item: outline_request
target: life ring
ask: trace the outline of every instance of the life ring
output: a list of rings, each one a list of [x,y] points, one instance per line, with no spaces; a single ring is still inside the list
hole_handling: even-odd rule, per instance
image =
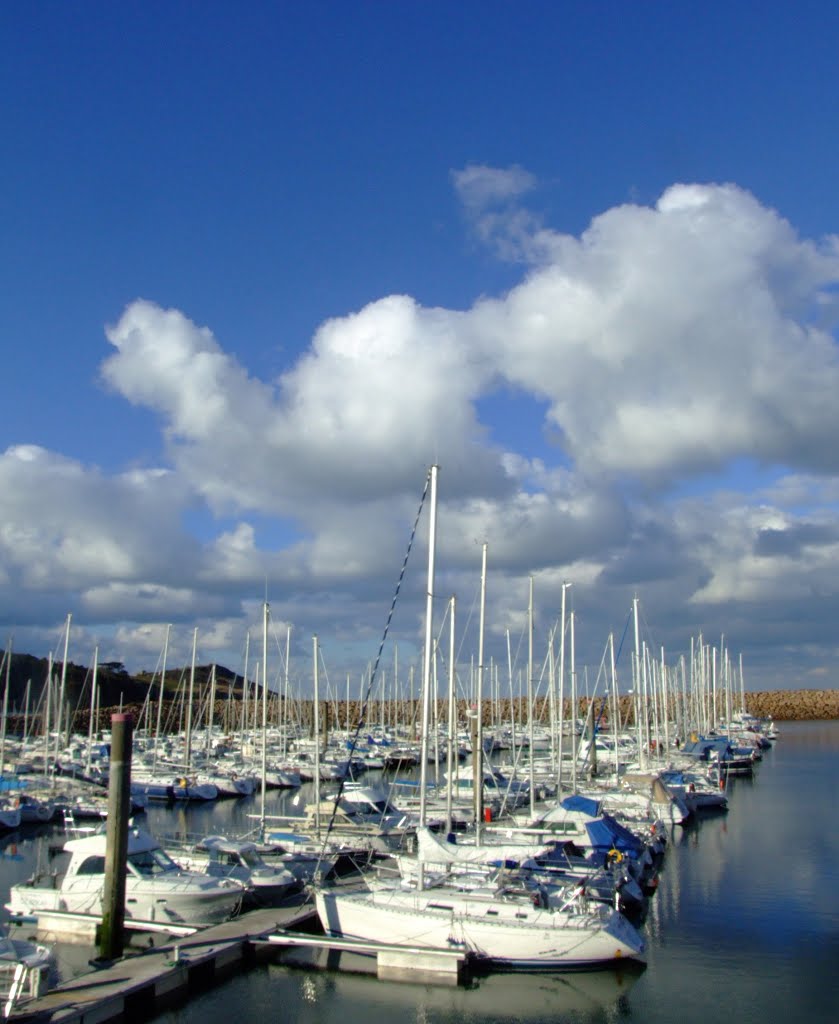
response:
[[[618,864],[622,862],[623,858],[622,852],[618,850],[613,848],[607,854],[606,858],[608,863],[612,864]]]

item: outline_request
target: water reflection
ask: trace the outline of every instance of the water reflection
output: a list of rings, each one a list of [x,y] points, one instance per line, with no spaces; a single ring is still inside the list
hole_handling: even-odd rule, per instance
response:
[[[342,972],[308,972],[273,965],[262,976],[251,975],[250,991],[282,993],[283,1016],[301,1023],[341,1019],[342,1024],[365,1024],[396,1021],[408,1024],[436,1024],[443,1021],[470,1024],[474,1021],[520,1021],[529,1024],[566,1021],[581,1024],[601,1024],[630,1016],[629,994],[642,972],[630,970],[557,974],[494,974],[475,980],[469,987],[422,985],[405,982],[382,982],[371,976]],[[189,1020],[198,1020],[198,1006]],[[259,1005],[249,1008],[258,1015]]]

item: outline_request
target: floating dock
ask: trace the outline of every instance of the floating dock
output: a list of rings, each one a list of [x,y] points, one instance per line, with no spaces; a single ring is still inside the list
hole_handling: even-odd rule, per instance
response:
[[[316,955],[308,961],[309,966],[318,966],[330,969],[341,969],[340,953],[359,954],[368,958],[375,958],[377,976],[383,980],[410,981],[421,984],[458,985],[466,979],[469,964],[466,953],[461,950],[433,949],[360,940],[301,934],[287,931],[269,935],[260,944],[275,949],[309,950]],[[326,960],[317,954],[326,954]]]
[[[56,1024],[108,1024],[125,1020],[136,1021],[148,1018],[200,991],[205,990],[254,964],[285,959],[312,967],[340,969],[342,955],[355,956],[366,964],[363,970],[384,979],[448,985],[460,985],[467,977],[469,962],[464,951],[409,948],[384,943],[334,938],[301,930],[316,925],[317,917],[313,904],[297,902],[289,906],[251,911],[234,920],[127,955],[108,964],[91,961],[91,971],[62,983],[39,998],[29,1000],[11,1009],[11,1021]],[[39,938],[51,939],[39,921]]]
[[[120,959],[63,983],[39,998],[25,1002],[12,1009],[9,1019],[15,1021],[50,1022],[54,1024],[99,1024],[126,1019],[136,1020],[149,1017],[186,998],[193,992],[202,991],[267,956],[269,936],[300,928],[317,918],[312,904],[293,906],[255,910],[233,920]]]

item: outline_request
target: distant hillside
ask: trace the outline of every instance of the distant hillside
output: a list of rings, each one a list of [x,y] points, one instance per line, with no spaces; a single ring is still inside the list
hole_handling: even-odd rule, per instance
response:
[[[99,693],[99,706],[103,708],[142,704],[146,699],[152,679],[151,672],[132,677],[119,662],[99,664],[97,671],[97,686]],[[25,654],[13,654],[9,674],[9,713],[23,712],[29,687],[29,710],[33,711],[40,701],[47,682],[48,660]],[[92,682],[92,668],[67,662],[65,688],[66,700],[71,710],[89,710]],[[228,687],[233,684],[234,696],[242,694],[242,677],[221,666],[216,666],[216,680],[220,696],[228,694]],[[174,695],[183,681],[188,681],[189,668],[175,668],[166,672],[165,691]],[[196,688],[203,688],[210,680],[211,666],[196,666],[195,679]],[[62,669],[61,662],[53,665],[53,684],[60,684]],[[155,700],[159,693],[159,678],[154,680]],[[5,685],[5,669],[0,683],[0,693]]]
[[[780,691],[752,691],[745,694],[747,710],[755,715],[783,720],[839,719],[839,690],[788,689]],[[106,663],[98,665],[97,682],[101,715],[100,727],[108,722],[107,710],[121,706],[138,717],[153,681],[153,700],[159,700],[159,681],[150,673],[128,674],[121,663]],[[25,710],[27,688],[29,684],[29,714],[39,708],[47,679],[48,661],[25,654],[13,654],[10,667],[9,716],[19,718]],[[88,667],[68,662],[65,682],[66,704],[73,716],[75,728],[87,727],[93,671]],[[216,666],[216,721],[222,720],[231,686],[234,699],[240,699],[243,691],[243,677],[222,666]],[[189,666],[167,669],[165,684],[166,706],[182,705],[184,691],[189,679]],[[204,664],[195,669],[195,708],[199,706],[206,695],[212,667]],[[356,702],[351,702],[349,710],[340,699],[336,706],[338,722],[357,722],[362,710]],[[628,724],[632,721],[632,698],[624,695],[620,699],[621,719]],[[403,721],[419,721],[418,701],[404,708]],[[521,722],[527,719],[526,703],[518,698],[514,702],[516,719]],[[311,701],[304,701],[297,711],[305,725],[311,718]],[[502,720],[508,719],[511,712],[509,700],[501,700],[498,710]],[[537,709],[537,719],[545,720],[548,714],[546,702],[541,700]],[[60,663],[53,665],[54,686],[60,684],[62,667]],[[487,701],[483,709],[484,724],[489,724],[493,706]],[[585,717],[589,701],[579,698],[578,716]],[[566,718],[571,714],[571,702],[565,699],[563,713]],[[465,719],[467,702],[460,700],[460,713]],[[332,706],[326,701],[322,714],[329,715]],[[0,694],[5,684],[5,668],[0,681]]]

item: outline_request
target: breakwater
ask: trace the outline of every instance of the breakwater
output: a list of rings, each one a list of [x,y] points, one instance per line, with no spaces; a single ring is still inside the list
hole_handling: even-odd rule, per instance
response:
[[[796,690],[745,692],[746,711],[758,717],[770,717],[780,721],[839,719],[839,690],[803,689]]]
[[[753,691],[745,693],[745,707],[749,714],[778,721],[839,720],[839,689],[787,689],[775,691]],[[363,709],[358,701],[321,701],[320,719],[322,731],[328,732],[338,728],[357,728],[361,716],[370,728],[378,724],[417,727],[421,717],[419,700],[387,701],[383,709],[381,702],[373,701]],[[485,726],[513,720],[522,727],[528,720],[527,701],[507,699],[482,702],[482,719]],[[251,714],[244,716],[241,701],[216,702],[213,722],[232,734],[242,728],[245,717],[254,729],[258,727]],[[185,705],[167,701],[162,721],[164,733],[183,731]],[[297,699],[289,710],[288,719],[310,730],[313,724],[313,705],[311,700]],[[634,726],[633,697],[624,695],[619,698],[619,714],[622,727]],[[602,698],[595,698],[594,716],[603,724],[609,721],[614,708]],[[549,701],[542,699],[535,702],[534,721],[544,724],[551,720]],[[136,722],[148,724],[148,705],[127,704],[120,709],[134,715]],[[285,719],[281,701],[273,697],[268,717],[269,723],[276,724]],[[81,710],[73,716],[72,726],[75,731],[87,732],[89,723],[89,713]],[[115,707],[102,707],[94,728],[108,729]],[[207,720],[207,708],[196,702],[193,709],[193,725],[200,728]],[[459,699],[457,713],[461,728],[469,719],[470,703]],[[578,701],[577,718],[588,717],[591,700],[582,696]],[[434,718],[446,722],[446,701],[439,700]],[[18,716],[9,715],[9,728],[22,730],[24,723]],[[571,718],[571,700],[564,700],[563,720]],[[722,700],[718,697],[718,717],[724,718],[726,709]],[[739,710],[739,695],[732,703],[732,710]],[[671,715],[674,710],[671,696]]]

